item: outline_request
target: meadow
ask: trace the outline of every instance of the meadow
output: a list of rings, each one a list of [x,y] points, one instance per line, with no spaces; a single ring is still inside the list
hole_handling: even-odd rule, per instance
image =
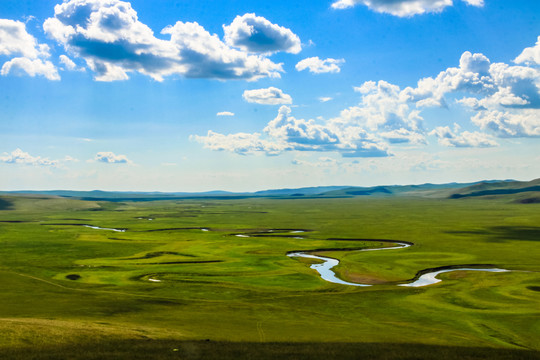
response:
[[[506,197],[447,199],[412,197],[367,197],[312,199],[192,199],[161,201],[91,201],[32,195],[0,197],[0,358],[19,359],[168,359],[281,358],[290,359],[348,358],[387,359],[540,359],[540,203],[519,204]],[[374,285],[360,288],[326,282],[311,268],[309,259],[287,257],[289,251],[314,250],[341,261],[334,270],[343,280]],[[512,270],[504,273],[457,271],[439,275],[442,283],[411,289],[396,285],[415,278],[422,270],[454,265],[487,266]],[[414,243],[409,248],[381,251],[349,251],[393,244],[374,240],[393,240]]]

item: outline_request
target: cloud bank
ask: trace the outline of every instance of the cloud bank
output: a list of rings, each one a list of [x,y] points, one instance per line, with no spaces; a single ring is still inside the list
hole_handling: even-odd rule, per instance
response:
[[[345,157],[374,157],[389,156],[386,145],[374,136],[359,127],[352,126],[348,124],[341,124],[338,120],[327,124],[319,124],[313,120],[297,119],[291,115],[291,109],[287,106],[281,106],[276,117],[266,125],[263,131],[264,135],[260,133],[253,133],[221,134],[211,131],[205,136],[192,136],[191,139],[203,144],[205,148],[213,150],[234,152],[243,155],[258,153],[263,153],[267,155],[277,155],[286,151],[338,152]]]
[[[427,13],[435,13],[443,11],[445,8],[453,5],[453,0],[337,0],[331,6],[335,9],[344,9],[356,6],[357,5],[363,5],[376,12],[389,14],[400,17],[407,17]],[[480,7],[484,5],[484,0],[462,0],[469,5]]]
[[[438,139],[439,144],[449,147],[491,147],[498,146],[497,142],[492,139],[489,135],[479,132],[471,132],[465,131],[460,134],[458,133],[459,129],[458,125],[454,123],[454,132],[449,126],[441,127],[437,127],[429,134],[436,136]]]
[[[178,22],[163,29],[160,34],[169,36],[169,40],[158,39],[149,27],[140,21],[136,12],[129,2],[114,0],[71,0],[55,6],[54,17],[47,19],[42,26],[48,35],[62,45],[69,54],[83,59],[91,70],[96,74],[95,79],[99,81],[127,80],[130,73],[140,73],[151,77],[158,82],[169,76],[177,75],[189,78],[237,79],[254,80],[264,77],[279,77],[283,66],[273,62],[262,54],[280,51],[300,52],[298,37],[289,30],[273,24],[266,19],[249,14],[237,18],[229,27],[225,26],[228,45],[215,34],[211,34],[196,22]],[[251,36],[243,32],[246,26],[253,29]]]
[[[62,160],[51,160],[47,158],[43,158],[40,156],[33,156],[28,153],[23,151],[19,148],[18,148],[10,153],[3,153],[3,155],[0,155],[0,162],[8,164],[19,164],[35,166],[56,166],[64,162],[77,161],[69,156]]]
[[[467,52],[460,57],[458,67],[452,67],[440,72],[437,76],[420,79],[414,87],[401,88],[384,80],[366,82],[353,89],[362,96],[360,102],[341,111],[337,117],[326,120],[321,117],[308,120],[294,118],[290,107],[282,106],[274,119],[270,121],[262,131],[255,133],[221,134],[211,131],[205,136],[192,136],[193,140],[200,142],[208,149],[233,152],[244,155],[258,153],[273,155],[290,151],[335,152],[344,157],[386,157],[392,155],[391,147],[402,146],[418,147],[427,144],[427,136],[436,137],[440,145],[448,147],[469,147],[481,148],[498,146],[496,139],[535,137],[540,137],[540,70],[535,66],[514,66],[502,63],[493,63],[483,54]],[[460,131],[459,126],[437,126],[429,130],[429,122],[424,119],[422,113],[425,108],[446,108],[451,106],[471,113],[470,124],[481,131]],[[526,49],[517,59],[525,63],[532,63],[537,46]],[[266,101],[266,96],[259,96],[257,101]],[[270,89],[255,90],[263,93]],[[269,103],[279,103],[268,99]]]

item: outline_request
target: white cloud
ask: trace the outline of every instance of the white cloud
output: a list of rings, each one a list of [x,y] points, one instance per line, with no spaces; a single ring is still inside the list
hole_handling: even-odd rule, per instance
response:
[[[294,118],[288,106],[281,107],[276,118],[269,122],[262,132],[251,134],[242,133],[225,135],[209,132],[208,136],[194,137],[198,141],[204,143],[207,148],[230,151],[244,154],[261,152],[275,154],[288,151],[337,152],[344,157],[388,157],[393,154],[390,149],[404,144],[418,146],[427,144],[426,135],[435,136],[441,146],[456,147],[494,147],[499,145],[492,136],[504,138],[513,137],[540,137],[540,68],[521,66],[512,66],[502,63],[492,63],[485,55],[463,52],[458,67],[451,67],[441,72],[434,78],[430,77],[419,80],[416,87],[401,88],[383,80],[377,82],[368,81],[353,89],[362,96],[359,103],[341,111],[337,117],[326,120],[321,117],[308,120]],[[460,131],[458,127],[438,126],[430,131],[425,128],[427,124],[421,114],[425,107],[447,107],[449,103],[475,112],[470,121],[484,131]],[[465,96],[457,100],[457,96]]]
[[[32,77],[39,75],[43,76],[49,80],[60,80],[60,77],[56,68],[50,61],[44,61],[40,59],[31,59],[23,57],[19,57],[11,60],[5,63],[2,67],[0,71],[1,75],[5,76],[9,74],[14,74],[19,75],[26,74]]]
[[[356,6],[357,5],[364,5],[376,12],[389,14],[400,17],[407,17],[427,13],[435,13],[443,11],[446,7],[454,5],[452,0],[337,0],[332,4],[332,8],[337,9],[344,9]],[[464,0],[468,5],[479,6],[483,6],[483,0]]]
[[[223,27],[225,35],[224,37],[225,41],[228,45],[240,48],[246,52],[257,53],[273,53],[283,51],[295,54],[301,52],[301,42],[298,36],[289,29],[272,23],[263,17],[257,16],[252,13],[241,16],[237,16],[231,24]]]
[[[79,71],[83,72],[87,70],[83,67],[79,67],[67,56],[63,54],[59,56],[60,62],[64,65],[64,69],[66,70],[73,71]]]
[[[248,133],[242,133],[223,135],[209,130],[206,136],[200,136],[194,135],[189,138],[205,145],[203,147],[216,151],[228,151],[243,155],[261,152],[271,155],[275,155],[286,149],[286,144],[281,144],[261,139],[261,134],[257,133],[250,134]]]
[[[489,135],[479,132],[471,132],[465,131],[460,134],[456,134],[459,130],[459,126],[455,123],[453,132],[448,126],[442,127],[437,127],[428,134],[438,138],[439,144],[449,147],[491,147],[498,146],[497,142],[492,139]]]
[[[480,7],[482,7],[484,4],[484,0],[462,0],[465,2],[469,5]]]
[[[219,39],[217,35],[211,34],[195,22],[178,22],[174,25],[165,27],[160,34],[170,35],[170,41],[156,38],[152,30],[146,25],[139,21],[136,11],[132,8],[130,3],[117,0],[70,0],[55,6],[55,16],[46,20],[43,29],[54,39],[63,45],[70,54],[83,58],[91,70],[96,73],[95,79],[99,81],[127,80],[130,72],[137,72],[149,76],[158,81],[162,81],[166,76],[181,75],[190,78],[239,79],[254,80],[264,77],[278,77],[283,70],[281,64],[277,64],[265,57],[246,53],[232,48]]]
[[[419,114],[419,111],[411,109],[398,86],[381,80],[377,83],[371,81],[365,82],[361,87],[354,87],[355,91],[359,92],[363,95],[361,103],[357,106],[351,107],[342,111],[340,116],[343,121],[350,123],[357,123],[368,129],[373,131],[377,130],[390,131],[404,129],[409,131],[420,132],[423,119]]]
[[[380,136],[391,144],[399,144],[406,143],[419,145],[423,144],[427,144],[424,134],[422,132],[410,130],[405,128],[401,128],[393,130],[380,133]]]
[[[491,130],[501,137],[540,137],[540,109],[527,109],[519,112],[492,110],[486,110],[480,111],[472,118],[472,122],[482,129]]]
[[[60,164],[63,160],[51,160],[47,158],[43,158],[39,156],[33,156],[28,153],[21,150],[18,148],[10,153],[3,153],[3,155],[0,155],[0,162],[11,164],[20,164],[38,166],[56,166]],[[77,160],[70,157],[66,157],[63,161],[68,162]]]
[[[387,147],[382,141],[358,126],[344,125],[331,121],[324,124],[318,124],[313,120],[297,119],[291,116],[291,109],[286,106],[281,106],[275,119],[269,122],[264,129],[264,135],[260,133],[242,133],[225,135],[209,131],[207,136],[191,136],[193,140],[203,143],[205,147],[214,150],[223,150],[242,154],[265,153],[269,155],[276,155],[285,151],[337,152],[345,157],[379,157],[388,156]]]
[[[131,163],[131,161],[124,155],[117,155],[112,152],[98,152],[95,157],[94,160],[98,162],[109,163],[111,164],[116,163]]]
[[[314,120],[298,120],[290,116],[291,110],[288,106],[282,106],[279,110],[278,115],[274,120],[270,121],[264,130],[264,132],[275,138],[284,140],[288,143],[295,143],[297,148],[307,147],[316,149],[328,146],[332,148],[335,144],[339,144],[339,136],[331,129],[327,126],[316,124]]]
[[[40,57],[39,56],[48,55],[48,48],[45,44],[40,46],[35,38],[26,31],[26,24],[22,22],[5,19],[0,19],[0,55],[5,55],[9,56],[14,54],[33,59]]]
[[[243,96],[244,100],[250,103],[254,103],[267,105],[292,104],[292,98],[290,95],[286,94],[280,89],[273,87],[268,88],[249,90],[244,91]]]
[[[256,80],[263,77],[280,77],[279,73],[283,71],[281,64],[276,64],[264,57],[252,55],[230,48],[215,35],[212,35],[197,23],[187,23],[177,22],[174,26],[165,28],[162,33],[171,35],[171,41],[178,50],[179,62],[175,67],[177,71],[187,77],[198,78],[237,79]]]
[[[446,106],[445,95],[455,92],[463,92],[482,96],[483,101],[478,104],[484,106],[490,105],[533,107],[540,106],[539,86],[540,82],[540,70],[522,66],[512,66],[502,63],[492,63],[483,55],[466,52],[461,56],[459,68],[449,68],[441,73],[435,78],[426,78],[419,80],[416,88],[407,87],[402,94],[403,98],[409,101],[415,102],[418,107],[433,106]]]
[[[481,54],[473,54],[466,52],[461,56],[459,68],[449,68],[441,73],[435,78],[427,78],[419,80],[416,88],[409,87],[400,92],[399,98],[402,102],[414,104],[418,108],[433,106],[447,106],[447,96],[458,93],[467,95],[456,102],[477,113],[471,119],[474,124],[485,130],[490,131],[500,137],[527,137],[539,135],[539,127],[538,112],[540,108],[540,69],[535,67],[519,66],[513,66],[502,63],[491,63],[487,57]]]
[[[323,60],[316,57],[312,57],[301,60],[297,63],[295,67],[297,71],[302,71],[309,68],[309,71],[316,74],[325,73],[339,73],[341,69],[340,69],[339,65],[343,64],[346,61],[343,59],[334,59],[330,58]]]
[[[444,98],[446,94],[457,91],[463,91],[475,93],[481,93],[492,92],[496,86],[489,74],[490,64],[489,60],[483,54],[472,54],[467,51],[462,54],[459,68],[452,67],[440,72],[436,78],[429,77],[419,80],[416,88],[408,87],[404,89],[401,95],[403,100],[415,102],[418,107],[447,106]]]
[[[22,22],[4,19],[0,19],[0,55],[10,56],[15,55],[19,55],[4,63],[0,71],[1,75],[6,76],[12,73],[19,75],[28,75],[32,77],[40,75],[50,80],[61,80],[56,68],[50,61],[44,60],[50,57],[49,46],[45,44],[39,44],[35,38],[26,31],[26,24]]]
[[[327,102],[333,100],[333,98],[331,97],[319,97],[319,99],[318,97],[319,101],[325,103],[323,102]]]
[[[515,63],[520,64],[536,65],[540,65],[540,37],[539,35],[536,43],[535,46],[524,49],[522,53],[514,60]]]
[[[236,115],[232,112],[226,111],[222,111],[224,112],[219,112],[215,115],[218,116],[232,116]]]
[[[65,55],[60,55],[59,60],[60,58],[61,63],[65,65],[66,69],[70,70],[74,70],[78,67],[77,66],[70,58]]]

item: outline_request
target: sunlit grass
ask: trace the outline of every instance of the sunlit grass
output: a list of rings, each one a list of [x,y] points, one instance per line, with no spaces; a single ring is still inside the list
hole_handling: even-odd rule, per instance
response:
[[[264,199],[216,201],[197,200],[133,203],[82,202],[76,200],[17,198],[5,198],[0,215],[0,221],[0,281],[2,288],[0,307],[0,349],[11,358],[31,358],[41,350],[43,358],[97,358],[101,356],[132,358],[157,351],[154,358],[212,358],[216,354],[231,358],[241,350],[249,357],[286,355],[353,358],[362,351],[374,358],[430,357],[433,349],[422,345],[450,346],[440,349],[442,358],[478,358],[483,351],[494,358],[526,358],[533,355],[496,349],[540,349],[540,309],[539,240],[540,209],[538,204],[517,204],[502,200],[436,200],[405,198],[363,199],[274,200]],[[403,240],[416,244],[410,248],[372,252],[333,251],[330,255],[342,261],[335,271],[347,280],[372,279],[374,287],[356,288],[329,283],[321,279],[306,260],[285,256],[292,250],[364,248],[375,244],[361,239]],[[444,282],[423,288],[400,288],[393,283],[413,278],[422,269],[459,264],[489,264],[516,271],[508,273],[457,272],[439,275]],[[128,229],[124,233],[83,227],[79,224]],[[311,230],[304,233],[291,234],[291,229]],[[333,342],[345,343],[341,352]],[[177,352],[172,352],[174,342],[180,342]],[[196,349],[194,356],[187,349]]]

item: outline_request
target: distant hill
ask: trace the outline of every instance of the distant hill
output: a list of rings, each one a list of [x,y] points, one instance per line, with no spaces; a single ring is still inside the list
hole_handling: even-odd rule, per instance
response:
[[[246,193],[221,191],[195,192],[116,192],[95,190],[91,191],[76,191],[60,190],[0,192],[0,195],[39,195],[56,196],[86,200],[101,201],[145,201],[191,199],[233,199],[254,198],[258,197],[282,199],[323,198],[379,197],[402,196],[457,199],[473,197],[494,196],[512,196],[512,200],[522,203],[540,203],[540,178],[527,182],[508,180],[493,180],[470,183],[461,183],[406,185],[391,185],[367,187],[343,186],[328,186],[295,188],[273,189]]]
[[[346,186],[322,186],[318,187],[292,188],[278,189],[258,191],[252,194],[254,195],[259,196],[280,196],[284,195],[293,196],[319,195],[321,194],[346,188]]]
[[[113,192],[96,190],[92,191],[80,191],[58,190],[48,190],[46,191],[22,191],[0,192],[0,195],[13,195],[17,194],[58,196],[85,200],[104,201],[146,201],[169,200],[182,199],[194,197],[215,198],[229,198],[227,197],[236,198],[244,194],[233,193],[222,191],[213,191],[197,193],[180,192],[176,193],[152,192]]]
[[[515,181],[483,182],[459,189],[453,192],[449,197],[452,199],[457,199],[471,197],[496,196],[499,195],[512,195],[519,194],[524,195],[517,198],[516,200],[523,203],[538,202],[536,199],[540,198],[540,179],[536,179],[528,182]]]
[[[397,195],[404,196],[430,196],[445,197],[445,194],[440,192],[442,190],[451,190],[471,185],[476,183],[467,183],[463,184],[457,183],[437,184],[425,183],[427,184],[415,185],[394,185],[386,186],[364,187],[348,187],[320,194],[320,196],[393,196]]]

